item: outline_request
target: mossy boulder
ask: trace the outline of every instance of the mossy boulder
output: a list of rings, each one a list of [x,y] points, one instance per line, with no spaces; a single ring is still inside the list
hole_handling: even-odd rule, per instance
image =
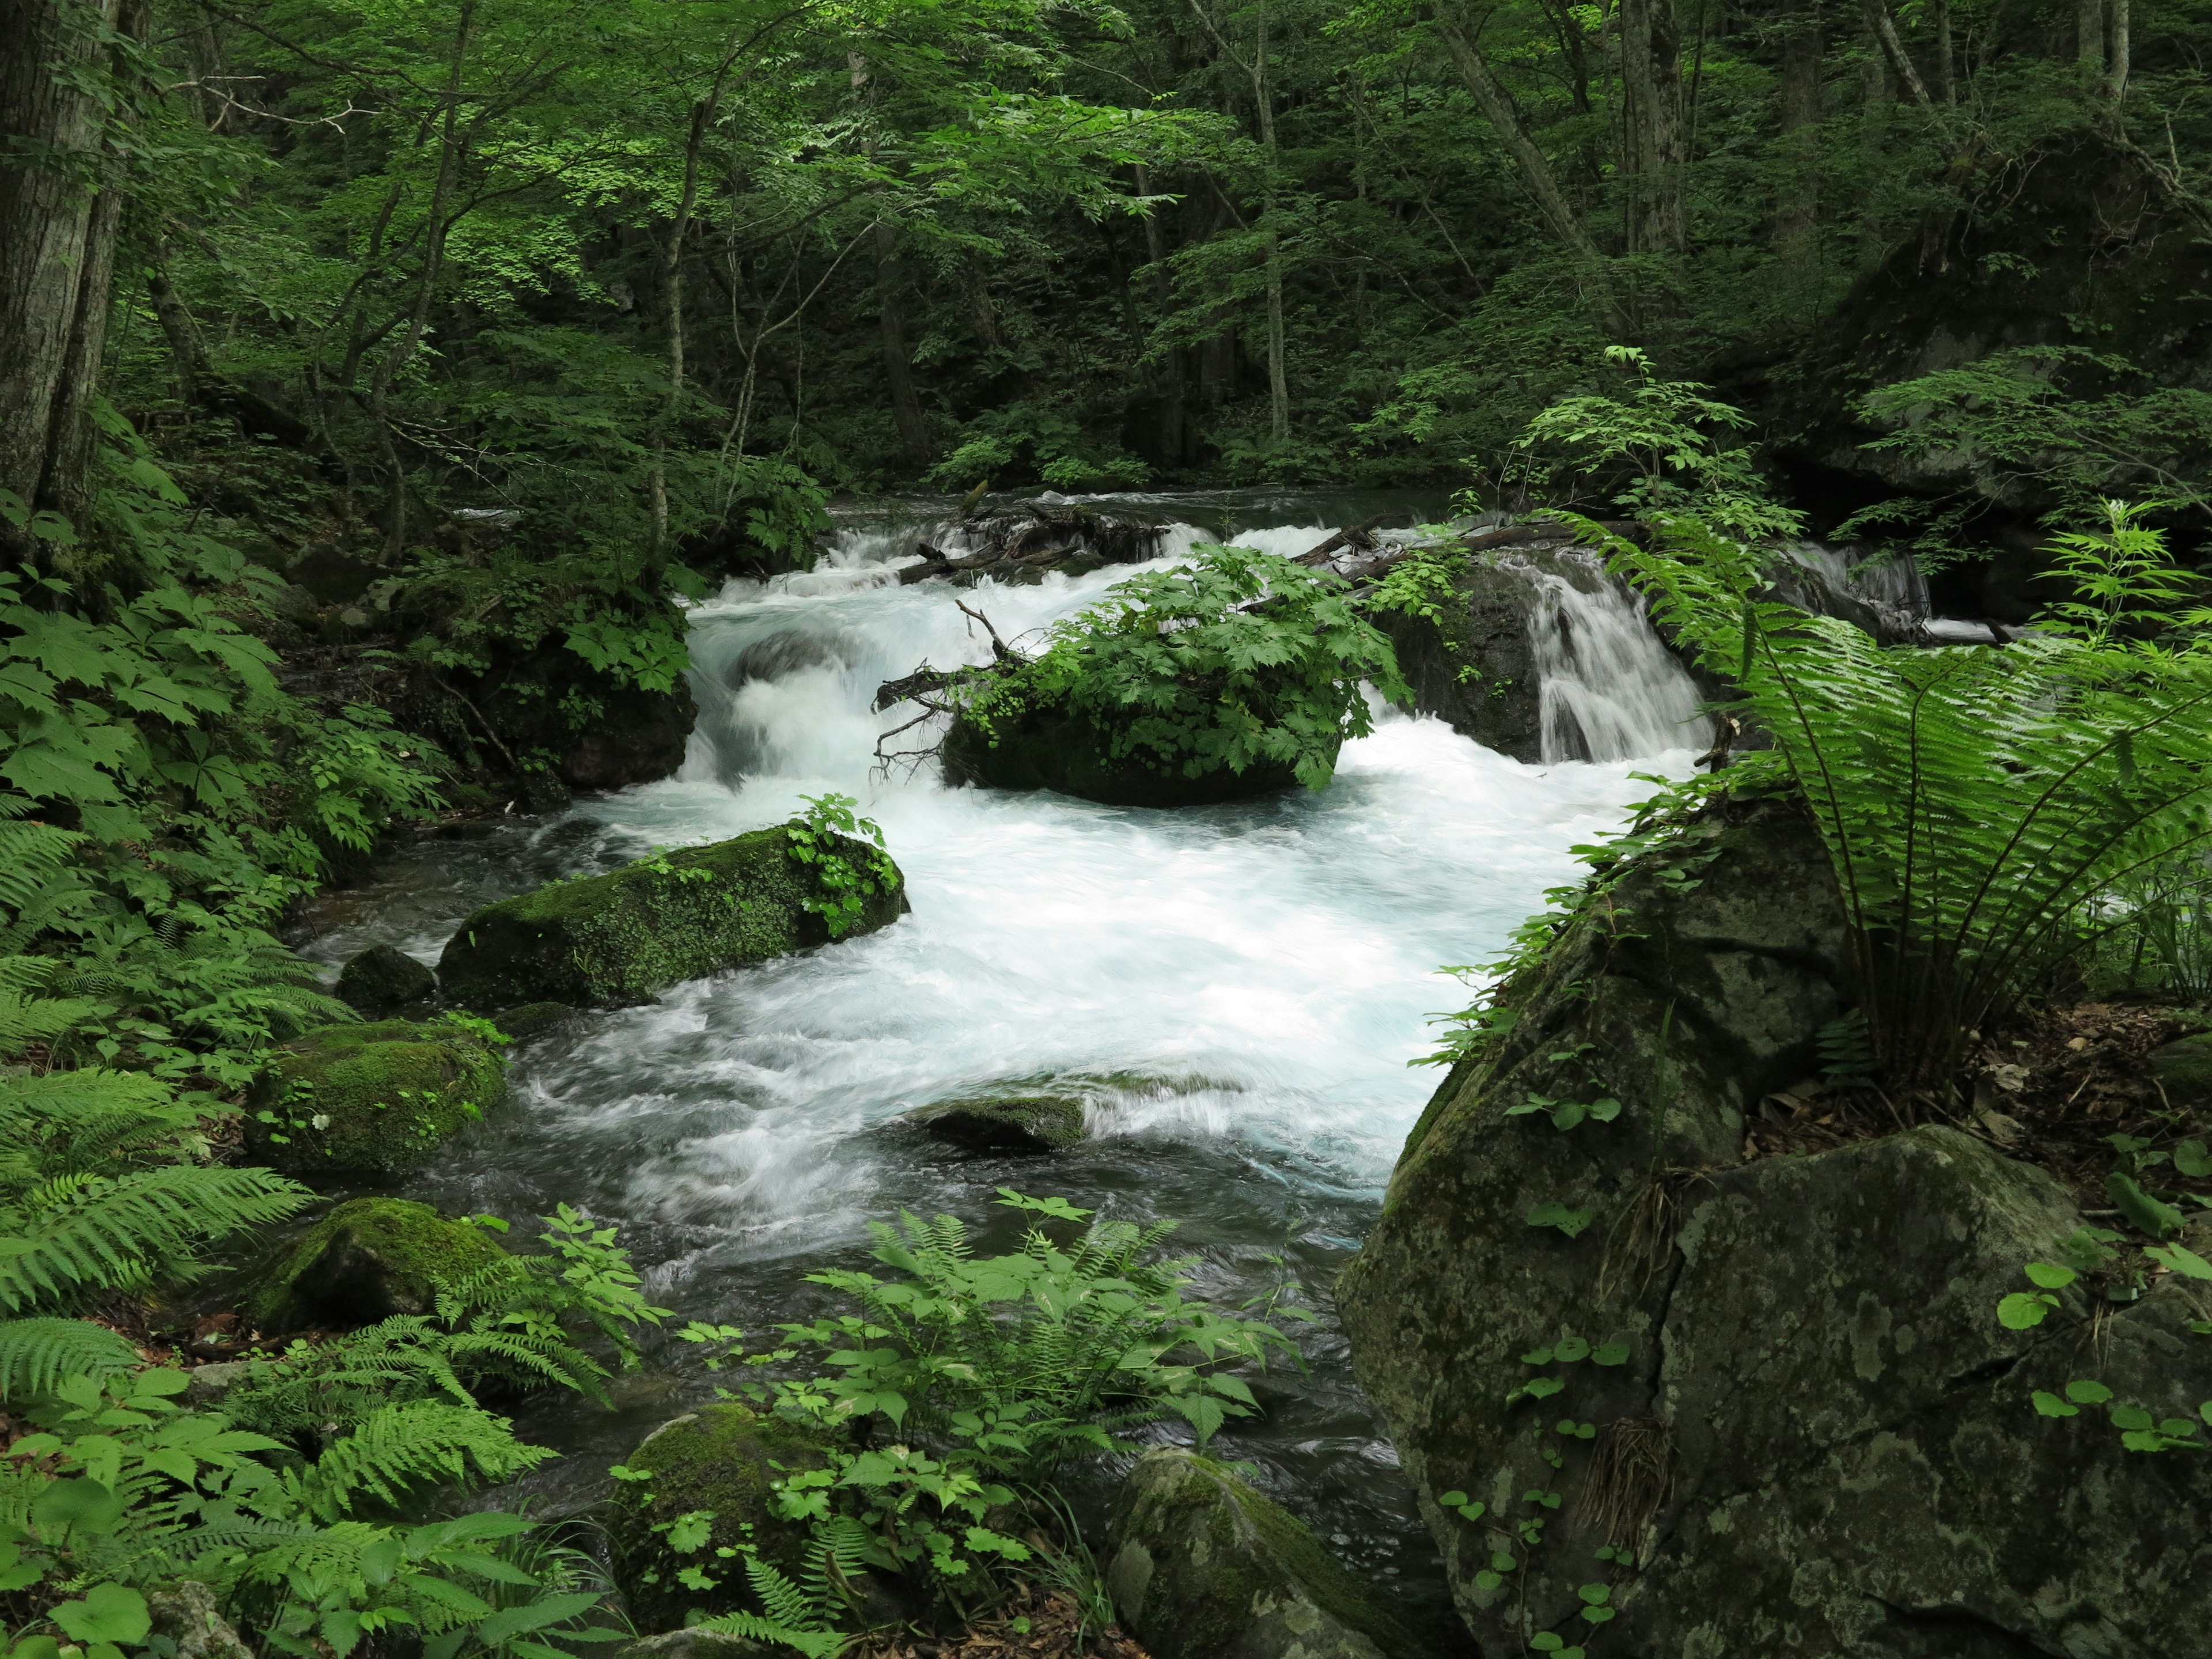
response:
[[[1156,1659],[1429,1659],[1436,1649],[1402,1621],[1389,1599],[1330,1556],[1298,1520],[1219,1464],[1180,1448],[1160,1447],[1145,1453],[1128,1476],[1111,1522],[1105,1579],[1122,1624]]]
[[[333,988],[338,999],[367,1017],[384,1014],[431,1000],[438,988],[432,969],[391,945],[375,945],[346,961]]]
[[[1237,773],[1223,766],[1194,775],[1150,753],[1115,754],[1116,734],[1058,703],[1000,704],[988,724],[966,713],[955,717],[939,754],[945,781],[1020,792],[1046,789],[1109,805],[1167,808],[1219,804],[1279,791],[1297,785],[1291,764],[1262,760]]]
[[[635,1625],[646,1629],[680,1627],[692,1609],[715,1613],[755,1607],[737,1557],[717,1553],[750,1542],[769,1560],[789,1572],[798,1571],[809,1535],[805,1524],[783,1520],[771,1509],[769,1484],[787,1471],[818,1468],[827,1462],[819,1434],[735,1403],[720,1403],[673,1419],[653,1431],[624,1462],[628,1469],[651,1476],[619,1481],[603,1517],[613,1574]],[[711,1528],[696,1547],[678,1551],[672,1543],[671,1523],[695,1512],[712,1512]],[[683,1583],[678,1575],[689,1570],[712,1581],[703,1589]]]
[[[1504,993],[1512,1029],[1448,1077],[1407,1144],[1376,1226],[1337,1288],[1358,1376],[1382,1412],[1440,1547],[1457,1603],[1483,1651],[1519,1651],[1531,1630],[1579,1639],[1584,1586],[1605,1586],[1607,1650],[1690,1659],[1780,1652],[1842,1659],[2002,1659],[2033,1652],[2134,1657],[2212,1653],[2197,1632],[2212,1629],[2212,1474],[2202,1458],[2129,1453],[2102,1412],[2045,1419],[2032,1397],[2091,1375],[2156,1417],[2191,1417],[2212,1392],[2212,1344],[2185,1334],[2201,1313],[2178,1277],[2107,1315],[2090,1345],[2078,1288],[2039,1330],[2009,1332],[1995,1310],[2084,1220],[2065,1187],[1985,1141],[1940,1124],[1804,1153],[1758,1156],[1746,1119],[1811,1070],[1820,1027],[1856,1000],[1839,899],[1810,823],[1780,803],[1726,811],[1621,881],[1605,915],[1581,917]],[[1513,1114],[1530,1097],[1621,1103],[1617,1116],[1559,1130],[1547,1112]],[[1522,1519],[1543,1521],[1540,1546],[1520,1536]]]
[[[1026,1094],[956,1099],[937,1103],[908,1114],[905,1121],[930,1136],[977,1151],[1024,1153],[1046,1153],[1067,1149],[1085,1139],[1085,1105],[1080,1098],[1064,1095]]]
[[[447,996],[471,1007],[489,1008],[550,1000],[581,1007],[637,1004],[679,982],[830,942],[829,924],[807,905],[826,902],[819,866],[792,859],[789,836],[780,825],[720,842],[647,859],[605,875],[563,882],[479,909],[467,918],[445,948],[438,971]],[[894,867],[889,888],[871,896],[845,938],[872,931],[895,921],[905,908],[903,880]],[[851,866],[865,868],[876,849],[841,836],[836,846]]]
[[[1555,546],[1475,553],[1455,583],[1455,597],[1436,619],[1395,611],[1376,611],[1373,620],[1389,639],[1418,711],[1437,716],[1480,745],[1528,763],[1542,760],[1542,705],[1531,621],[1538,601],[1534,573],[1544,569],[1585,589],[1604,582],[1602,573],[1591,560],[1563,558]]]
[[[505,1074],[501,1056],[456,1024],[394,1020],[311,1030],[277,1051],[248,1092],[245,1144],[253,1160],[297,1176],[402,1175],[419,1168],[452,1136],[497,1105],[504,1097]]]
[[[481,1227],[443,1218],[428,1205],[391,1198],[362,1198],[343,1203],[292,1244],[250,1285],[244,1311],[258,1330],[273,1334],[311,1328],[350,1328],[398,1315],[431,1312],[440,1284],[465,1277],[500,1260],[506,1252]]]

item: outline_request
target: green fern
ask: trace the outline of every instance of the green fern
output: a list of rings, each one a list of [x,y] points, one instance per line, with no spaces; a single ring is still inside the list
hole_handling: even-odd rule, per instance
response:
[[[351,1515],[367,1504],[396,1507],[414,1493],[441,1485],[497,1484],[514,1478],[557,1454],[514,1440],[509,1422],[476,1407],[447,1401],[419,1401],[385,1407],[366,1416],[350,1433],[329,1445],[312,1466],[285,1472],[285,1489],[303,1512],[327,1523]]]
[[[143,1363],[135,1346],[115,1332],[82,1320],[46,1316],[0,1321],[0,1403],[49,1397],[64,1377],[77,1374],[100,1380]]]

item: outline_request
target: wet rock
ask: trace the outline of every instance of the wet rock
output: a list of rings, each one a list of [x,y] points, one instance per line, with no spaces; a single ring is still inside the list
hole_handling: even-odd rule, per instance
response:
[[[829,927],[807,904],[823,897],[819,867],[793,860],[786,831],[780,825],[705,847],[669,853],[602,876],[568,881],[479,909],[467,918],[444,949],[439,975],[448,997],[470,1007],[489,1008],[550,1000],[580,1007],[635,1004],[686,980],[830,942]],[[870,932],[896,921],[904,903],[903,883],[895,869],[890,889],[871,897],[846,938]],[[848,860],[860,865],[874,850],[849,839],[841,843]]]
[[[580,1011],[566,1004],[556,1002],[537,1002],[501,1011],[495,1022],[501,1034],[516,1042],[530,1041],[556,1030],[577,1017]]]
[[[209,1585],[191,1580],[171,1581],[144,1592],[153,1633],[167,1640],[167,1650],[178,1659],[254,1659],[253,1651],[222,1614],[216,1595]]]
[[[1297,781],[1290,764],[1260,762],[1238,773],[1223,767],[1193,775],[1144,755],[1115,756],[1114,734],[1054,703],[1026,705],[1015,713],[1000,712],[988,726],[966,713],[955,716],[939,754],[945,781],[1026,793],[1042,788],[1109,805],[1167,808],[1218,804],[1296,787]]]
[[[311,1030],[278,1050],[247,1093],[246,1147],[253,1160],[293,1174],[312,1176],[353,1174],[400,1175],[421,1167],[445,1141],[501,1103],[506,1088],[501,1056],[453,1023],[387,1021]]]
[[[749,1542],[785,1572],[797,1572],[810,1534],[805,1523],[783,1520],[771,1509],[769,1483],[787,1471],[818,1468],[825,1462],[822,1441],[814,1432],[734,1403],[720,1403],[673,1419],[653,1431],[624,1462],[628,1469],[649,1473],[649,1480],[621,1480],[604,1513],[612,1573],[635,1623],[646,1628],[678,1626],[693,1609],[710,1614],[757,1607],[737,1558],[716,1553]],[[710,1513],[712,1524],[691,1548],[674,1548],[669,1527],[678,1516]],[[678,1580],[687,1569],[708,1581],[704,1589]]]
[[[1067,1149],[1085,1139],[1085,1103],[1079,1097],[1060,1095],[1020,1095],[957,1099],[937,1103],[907,1115],[905,1121],[931,1136],[975,1150],[1019,1153],[1046,1153]]]
[[[1128,1476],[1113,1517],[1107,1553],[1106,1583],[1124,1626],[1158,1659],[1426,1659],[1435,1650],[1403,1623],[1388,1599],[1330,1557],[1300,1522],[1221,1465],[1180,1448],[1161,1447],[1145,1453]]]
[[[376,945],[354,956],[342,968],[334,989],[337,998],[360,1012],[372,1017],[432,999],[437,989],[435,975],[430,969],[390,945]]]
[[[1034,583],[1054,570],[1075,575],[1111,565],[1142,562],[1160,555],[1164,532],[1161,526],[1077,508],[1039,503],[974,519],[959,527],[965,550],[921,544],[921,562],[901,568],[902,585],[940,578],[969,587],[987,579],[1014,584]]]
[[[198,1365],[187,1372],[187,1387],[184,1400],[189,1409],[207,1410],[216,1409],[232,1389],[252,1381],[257,1373],[267,1369],[270,1362],[253,1360],[231,1360]]]
[[[431,1312],[440,1284],[462,1279],[503,1258],[503,1248],[478,1226],[446,1218],[425,1204],[388,1198],[363,1198],[342,1204],[286,1250],[250,1285],[244,1303],[248,1317],[264,1333],[281,1334],[312,1328],[349,1328],[402,1314]],[[222,1378],[225,1388],[244,1378]]]
[[[1832,879],[1810,823],[1778,803],[1706,821],[1686,845],[1616,888],[1611,913],[1634,916],[1633,938],[1580,919],[1505,995],[1518,1021],[1492,1052],[1455,1067],[1407,1141],[1378,1224],[1337,1291],[1360,1377],[1384,1413],[1442,1551],[1457,1603],[1484,1650],[1516,1650],[1533,1630],[1579,1644],[1600,1607],[1606,1650],[1701,1659],[1766,1651],[1868,1659],[2005,1659],[2030,1653],[2179,1654],[2172,1632],[2207,1629],[2212,1596],[2212,1477],[2199,1459],[2129,1453],[2101,1413],[2043,1419],[2030,1397],[2090,1374],[2158,1417],[2191,1415],[2212,1392],[2212,1345],[2181,1335],[2196,1313],[2172,1281],[2108,1316],[2100,1350],[2085,1347],[2079,1294],[2038,1332],[2008,1332],[1994,1310],[2083,1220],[2064,1187],[1949,1127],[1746,1162],[1746,1114],[1811,1066],[1815,1033],[1853,998],[1847,938]],[[1508,1115],[1531,1097],[1620,1105],[1561,1130],[1549,1110]]]

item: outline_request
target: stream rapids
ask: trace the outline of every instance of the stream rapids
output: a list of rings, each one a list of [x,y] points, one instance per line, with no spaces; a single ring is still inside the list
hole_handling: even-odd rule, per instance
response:
[[[544,816],[451,825],[410,839],[364,883],[322,899],[307,954],[331,964],[380,941],[431,962],[469,909],[550,879],[779,822],[827,789],[858,796],[905,872],[913,914],[873,936],[678,987],[647,1006],[590,1014],[517,1051],[508,1105],[401,1190],[452,1212],[492,1212],[522,1223],[565,1200],[620,1226],[655,1301],[690,1318],[742,1326],[753,1348],[826,1306],[805,1274],[866,1262],[869,1223],[906,1211],[962,1217],[984,1249],[1010,1248],[1019,1229],[994,1190],[1059,1194],[1123,1218],[1178,1222],[1174,1244],[1199,1258],[1196,1295],[1227,1306],[1276,1295],[1314,1316],[1296,1329],[1306,1366],[1255,1380],[1267,1414],[1228,1426],[1215,1442],[1358,1571],[1400,1583],[1409,1602],[1442,1601],[1442,1577],[1388,1440],[1353,1381],[1328,1288],[1376,1218],[1393,1161],[1441,1073],[1409,1065],[1433,1046],[1429,1016],[1468,1000],[1438,965],[1488,961],[1550,889],[1578,876],[1571,849],[1618,825],[1657,775],[1682,775],[1708,738],[1693,688],[1622,593],[1546,592],[1537,623],[1547,727],[1582,731],[1606,757],[1522,764],[1479,747],[1437,720],[1385,709],[1370,737],[1348,743],[1328,790],[1179,811],[1106,807],[1061,796],[945,789],[930,769],[886,777],[873,763],[877,735],[914,711],[869,712],[877,684],[916,666],[988,660],[989,640],[954,606],[957,593],[1012,639],[1081,609],[1131,569],[966,592],[890,575],[950,506],[916,499],[852,506],[817,570],[730,586],[691,613],[692,684],[702,713],[680,775]],[[664,1331],[609,1414],[572,1401],[530,1407],[517,1427],[568,1453],[530,1481],[540,1513],[579,1506],[648,1428],[713,1394],[693,1352]],[[1168,522],[1163,562],[1212,538],[1294,554],[1380,509],[1409,526],[1433,502],[1240,492],[1083,499]],[[1092,1100],[1087,1142],[1051,1159],[978,1157],[920,1139],[892,1120],[951,1094],[1054,1079],[1074,1082]],[[1078,1500],[1096,1510],[1114,1472]]]

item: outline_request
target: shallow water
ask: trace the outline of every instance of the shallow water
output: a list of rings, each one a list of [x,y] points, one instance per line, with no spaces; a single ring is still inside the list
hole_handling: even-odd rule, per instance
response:
[[[757,1334],[808,1307],[805,1273],[862,1258],[867,1223],[904,1209],[957,1214],[1000,1242],[1014,1232],[993,1192],[1008,1184],[1138,1219],[1176,1218],[1207,1297],[1234,1304],[1295,1279],[1307,1370],[1270,1377],[1265,1419],[1225,1431],[1219,1443],[1362,1569],[1396,1578],[1416,1602],[1441,1595],[1434,1557],[1374,1414],[1353,1384],[1328,1290],[1373,1220],[1393,1159],[1440,1073],[1407,1065],[1431,1045],[1425,1015],[1467,1000],[1437,964],[1482,962],[1576,866],[1567,850],[1611,827],[1652,787],[1632,773],[1686,770],[1691,749],[1599,764],[1523,765],[1480,748],[1436,720],[1385,711],[1372,736],[1348,744],[1328,790],[1175,813],[939,787],[927,768],[884,776],[873,762],[877,734],[906,715],[867,712],[876,684],[918,665],[987,659],[989,646],[940,583],[897,587],[883,567],[933,511],[909,505],[848,527],[835,568],[732,589],[694,614],[691,639],[702,720],[682,775],[537,821],[506,820],[459,839],[422,838],[386,865],[375,883],[329,900],[313,953],[332,961],[381,938],[429,959],[471,905],[564,873],[777,822],[825,788],[860,796],[906,874],[914,912],[880,933],[676,988],[649,1006],[591,1015],[520,1053],[510,1105],[407,1191],[442,1206],[526,1218],[563,1199],[621,1224],[659,1303]],[[1090,1141],[1052,1160],[977,1158],[924,1142],[896,1122],[910,1109],[990,1083],[1065,1079],[1090,1099]],[[616,1417],[558,1405],[525,1425],[576,1454],[541,1479],[550,1500],[581,1496],[645,1428],[709,1389],[681,1344],[664,1340]],[[958,592],[1011,638],[1071,613],[1128,572]],[[1681,698],[1643,635],[1622,645],[1619,696]],[[1243,533],[1250,544],[1301,551],[1334,526],[1310,521]]]

